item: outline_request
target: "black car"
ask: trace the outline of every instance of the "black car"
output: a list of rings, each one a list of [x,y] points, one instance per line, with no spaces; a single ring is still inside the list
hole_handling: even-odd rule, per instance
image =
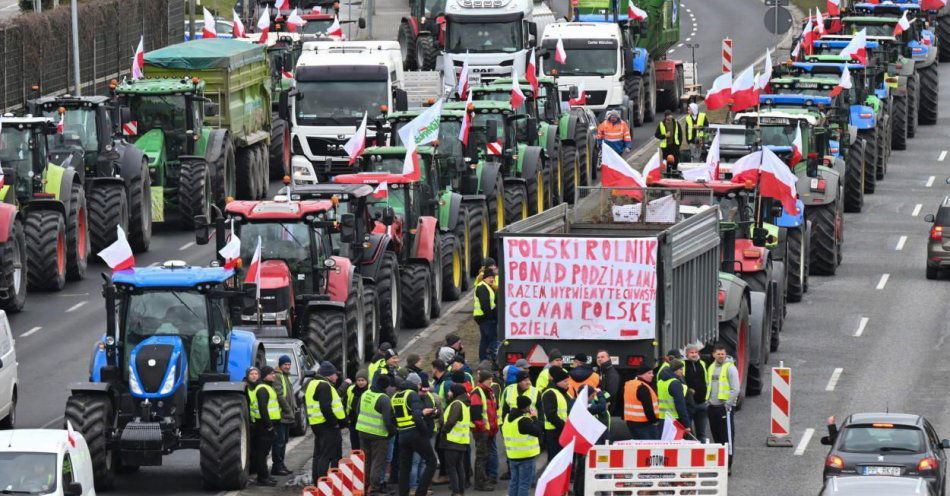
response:
[[[882,476],[867,476],[865,477],[832,477],[826,481],[819,496],[931,496],[935,493],[930,491],[930,487],[926,480],[919,478],[914,479],[910,478]]]
[[[306,415],[304,403],[304,385],[309,378],[315,376],[319,364],[310,353],[305,344],[299,339],[275,337],[260,337],[264,345],[267,365],[277,369],[279,358],[283,355],[288,355],[291,359],[290,377],[295,397],[297,401],[297,419],[291,430],[291,436],[300,436],[306,433]]]
[[[950,268],[950,196],[946,196],[934,214],[928,214],[924,217],[925,221],[931,224],[928,240],[926,272],[927,279],[935,279],[939,277],[941,270]]]
[[[930,422],[918,415],[894,413],[863,413],[850,415],[838,429],[831,424],[829,435],[821,439],[822,444],[832,446],[826,458],[823,474],[825,480],[837,476],[887,476],[924,478],[929,484],[932,493],[943,496],[945,492],[946,456],[943,449],[950,447],[950,440],[940,440]]]

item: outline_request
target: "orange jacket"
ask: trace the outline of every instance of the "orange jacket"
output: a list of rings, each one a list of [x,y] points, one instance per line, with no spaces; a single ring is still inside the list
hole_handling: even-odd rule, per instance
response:
[[[604,120],[598,127],[598,139],[614,142],[622,141],[627,142],[632,142],[631,134],[627,123],[620,119],[616,124],[612,123],[608,120]]]

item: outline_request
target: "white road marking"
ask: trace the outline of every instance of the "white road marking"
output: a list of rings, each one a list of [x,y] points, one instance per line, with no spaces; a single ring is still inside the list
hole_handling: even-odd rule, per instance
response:
[[[149,263],[149,267],[154,267],[158,266],[160,262],[157,262],[157,261],[150,264]]]
[[[193,246],[194,246],[195,243],[194,240],[183,245],[179,248],[179,251],[184,251],[188,249]]]
[[[929,177],[925,185],[925,187],[932,187],[933,184],[935,180],[935,176],[929,176]]]
[[[889,274],[887,273],[883,273],[876,287],[877,290],[883,290],[889,278]]]
[[[78,309],[83,306],[88,302],[86,301],[82,301],[72,306],[66,310],[67,313],[72,312]]]
[[[23,337],[27,337],[37,332],[43,328],[39,326],[37,326],[32,328],[20,336],[21,338]]]
[[[0,9],[1,10],[9,10],[18,7],[18,4],[14,3],[14,4],[9,5]]]
[[[856,331],[853,336],[855,337],[859,337],[863,335],[863,333],[866,328],[868,321],[869,323],[869,318],[865,317],[862,317],[859,322],[859,325]]]
[[[692,12],[690,8],[685,8],[685,10],[687,13],[692,14]]]
[[[944,161],[948,153],[946,150],[942,150],[940,154],[938,160],[939,161]]]
[[[52,420],[43,425],[42,428],[45,429],[50,427],[58,423],[62,423],[65,417],[61,416],[56,418]]]
[[[691,37],[687,37],[685,41],[688,42],[690,42],[692,38]]]
[[[826,386],[825,390],[828,391],[834,391],[834,390],[842,372],[843,372],[843,368],[835,368]]]
[[[899,240],[895,248],[896,252],[902,250],[907,240],[907,236],[906,235],[902,235],[899,239]]]
[[[804,433],[799,443],[794,452],[794,455],[799,456],[803,455],[805,451],[810,440],[814,434],[815,430],[814,428],[807,428]]]
[[[922,208],[922,204],[916,204],[911,215],[915,217],[918,216]]]
[[[677,45],[677,48],[685,46],[684,45],[684,43],[681,43]]]

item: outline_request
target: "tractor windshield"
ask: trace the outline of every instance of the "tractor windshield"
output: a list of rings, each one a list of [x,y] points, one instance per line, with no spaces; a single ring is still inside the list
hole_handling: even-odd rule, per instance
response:
[[[299,32],[301,35],[318,36],[325,36],[334,21],[333,17],[328,19],[310,19],[300,28]]]
[[[63,114],[64,126],[63,136],[51,134],[47,136],[47,140],[50,147],[55,146],[57,141],[61,138],[67,142],[79,143],[85,151],[94,152],[98,150],[98,144],[96,118],[96,112],[92,109],[87,109],[70,109]],[[48,117],[58,122],[60,118],[59,113],[54,109],[49,111],[44,111],[44,117]]]
[[[761,126],[762,144],[772,146],[791,146],[796,137],[796,124],[773,126]]]
[[[499,135],[498,139],[503,141],[503,132],[505,124],[503,116],[499,114],[476,113],[472,128],[470,131],[470,142],[474,142],[474,146],[479,150],[485,150],[487,143],[487,122],[491,120],[498,122]]]
[[[618,62],[618,48],[599,48],[595,49],[589,48],[566,48],[567,56],[564,64],[556,62],[553,57],[544,61],[544,74],[550,75],[555,71],[562,76],[608,76],[617,74]]]
[[[10,126],[0,129],[0,162],[5,172],[13,176],[6,181],[8,185],[14,183],[13,177],[27,178],[32,168],[30,144],[31,132],[27,129],[18,129]],[[28,181],[15,181],[19,189],[20,186],[27,188],[24,192],[18,189],[17,194],[30,194],[30,185]]]
[[[57,453],[31,452],[0,452],[0,494],[51,494],[56,492],[57,480]]]
[[[380,107],[388,104],[387,80],[374,81],[297,81],[297,88],[302,97],[295,104],[297,125],[322,126],[336,125],[341,126],[358,126],[365,112],[369,111],[368,119],[370,123],[380,116]]]
[[[508,89],[507,91],[500,91],[482,92],[479,96],[478,100],[510,102],[511,93]],[[529,108],[527,105],[530,99],[526,99],[519,107],[513,110],[515,114],[525,114],[529,112],[529,110],[533,110],[533,107]],[[533,117],[535,112],[531,112]]]
[[[256,241],[260,236],[261,242],[261,260],[275,259],[285,261],[292,274],[310,274],[313,269],[313,263],[311,255],[311,227],[301,222],[265,222],[263,223],[251,223],[242,225],[240,236],[248,242],[242,243],[241,254],[245,267],[249,267],[256,248]]]
[[[187,129],[186,117],[187,109],[186,101],[184,95],[133,95],[130,100],[130,109],[132,120],[137,122],[137,131],[139,135],[156,128],[168,131],[182,131]]]
[[[508,22],[472,23],[449,22],[447,32],[447,50],[451,53],[515,53],[523,48],[522,22],[518,20]]]
[[[866,36],[892,36],[894,32],[894,24],[878,23],[873,23],[869,24],[850,24],[851,34],[855,35],[863,29],[867,29]]]

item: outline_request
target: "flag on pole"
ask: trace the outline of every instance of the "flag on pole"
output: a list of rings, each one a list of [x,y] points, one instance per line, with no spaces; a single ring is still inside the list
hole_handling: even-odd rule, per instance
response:
[[[565,64],[567,55],[564,47],[563,40],[559,37],[557,40],[555,54],[555,61],[561,64]]]
[[[413,149],[417,146],[424,145],[436,140],[439,136],[439,132],[443,99],[440,99],[416,117],[404,125],[398,132],[402,143],[409,149]]]
[[[601,149],[602,161],[602,186],[609,188],[644,188],[648,185],[642,174],[634,169],[619,155],[609,146],[609,145],[603,144]],[[632,191],[617,191],[616,194],[625,196],[629,196],[642,201],[642,192],[638,190]]]
[[[788,163],[789,167],[793,167],[797,164],[802,160],[803,140],[800,123],[796,128],[796,134],[792,144],[792,154],[790,158]],[[847,72],[847,69],[844,70]]]
[[[203,7],[203,17],[204,17],[202,33],[202,38],[213,38],[217,37],[216,30],[216,23],[215,19],[213,15],[208,9]]]
[[[402,172],[403,177],[410,181],[418,181],[421,177],[421,172],[418,153],[415,147],[407,151],[404,161]]]
[[[349,157],[349,161],[348,165],[352,165],[362,154],[365,149],[367,126],[367,113],[364,111],[364,116],[360,125],[357,129],[355,134],[344,144],[344,149],[347,153]]]
[[[704,167],[698,167],[694,169],[684,170],[682,174],[684,179],[690,181],[696,181],[700,180],[709,181],[718,180],[719,176],[720,155],[719,144],[721,139],[718,131],[710,146]]]
[[[278,11],[278,12],[291,9],[291,4],[290,0],[277,0],[276,7]]]
[[[258,236],[256,248],[247,272],[245,279],[245,283],[252,283],[256,285],[256,299],[260,301],[261,293],[261,237]]]
[[[144,78],[144,34],[140,39],[139,43],[134,54],[131,69],[131,79],[136,80]]]
[[[574,441],[572,440],[556,455],[550,460],[537,482],[534,496],[563,496],[569,493],[572,469],[572,464],[575,452],[574,449]]]
[[[841,51],[839,55],[845,57],[849,57],[865,65],[867,64],[867,52],[866,48],[867,40],[867,33],[866,28],[858,32]]]
[[[375,199],[386,199],[388,196],[388,183],[382,181],[374,190],[372,196]]]
[[[813,52],[813,46],[816,36],[814,28],[814,18],[810,15],[811,11],[809,9],[809,16],[802,34],[801,42],[805,55],[811,55]]]
[[[121,226],[117,226],[117,239],[111,244],[98,253],[99,257],[114,271],[130,269],[134,267],[134,256],[131,248],[127,240],[126,234],[123,230]]]
[[[826,8],[829,16],[840,16],[840,0],[827,0]]]
[[[726,107],[730,102],[732,98],[732,87],[733,81],[731,72],[727,72],[719,76],[714,80],[713,84],[705,98],[708,111],[714,111]]]
[[[761,91],[765,90],[772,77],[773,69],[770,50],[767,48],[763,64],[764,66],[763,73],[756,78],[756,88]]]
[[[584,456],[597,441],[606,429],[606,426],[589,412],[588,395],[588,387],[583,387],[577,395],[559,438],[559,443],[563,446],[573,444],[574,452]]]
[[[294,8],[289,15],[286,22],[289,28],[289,32],[296,32],[298,28],[299,28],[306,24],[307,21],[302,18],[299,14],[297,9]],[[341,34],[342,36],[342,29]]]
[[[910,28],[911,21],[908,18],[908,11],[904,9],[903,15],[895,26],[893,32],[893,36],[896,37],[900,36],[903,32]]]
[[[753,71],[753,66],[750,65],[746,70],[741,73],[733,83],[731,90],[733,104],[732,111],[737,112],[757,106],[759,102],[759,93],[756,89],[755,84],[755,79]]]
[[[846,63],[843,68],[841,77],[839,82],[832,90],[828,96],[834,97],[840,94],[844,91],[852,88],[853,86],[851,76],[848,68]]]
[[[659,149],[650,159],[642,171],[642,175],[648,185],[651,183],[658,181],[662,178],[662,165],[665,158],[660,155]]]
[[[740,183],[750,180],[758,184],[759,191],[763,196],[778,199],[782,204],[784,210],[792,215],[798,215],[799,211],[796,203],[797,195],[796,185],[797,179],[788,166],[768,148],[741,157],[732,167],[733,177],[731,182]]]
[[[246,37],[246,30],[241,19],[236,12],[237,11],[232,10],[232,33],[235,38],[242,38]]]
[[[231,230],[228,242],[219,252],[219,253],[224,261],[224,268],[233,269],[236,265],[240,257],[241,242],[236,232],[233,218],[231,221]]]
[[[520,87],[519,77],[515,68],[512,68],[512,85],[511,90],[510,103],[512,110],[517,110],[524,102],[526,98]]]
[[[463,61],[463,65],[456,82],[456,92],[460,98],[467,98],[470,87],[468,58],[466,57]]]
[[[339,22],[338,18],[334,18],[334,22],[327,30],[327,35],[331,38],[337,41],[345,41],[345,36],[342,27]]]
[[[525,76],[532,89],[533,98],[537,100],[539,88],[539,82],[537,76],[537,70],[535,49],[532,49],[531,54],[526,69]]]
[[[816,8],[816,12],[815,29],[817,34],[815,39],[820,39],[825,33],[824,19],[820,10]]]
[[[460,128],[459,139],[466,147],[468,144],[471,126],[472,112],[468,111],[469,106],[472,102],[472,94],[469,92]]]
[[[266,43],[269,30],[271,22],[270,21],[269,8],[265,6],[257,22],[256,26],[260,32],[260,36],[257,43]]]
[[[688,431],[686,427],[681,424],[678,420],[669,415],[665,417],[663,429],[661,436],[660,441],[670,441],[683,440]]]
[[[637,21],[641,21],[646,20],[648,16],[647,12],[639,8],[635,5],[633,0],[628,0],[628,16],[629,20]]]

